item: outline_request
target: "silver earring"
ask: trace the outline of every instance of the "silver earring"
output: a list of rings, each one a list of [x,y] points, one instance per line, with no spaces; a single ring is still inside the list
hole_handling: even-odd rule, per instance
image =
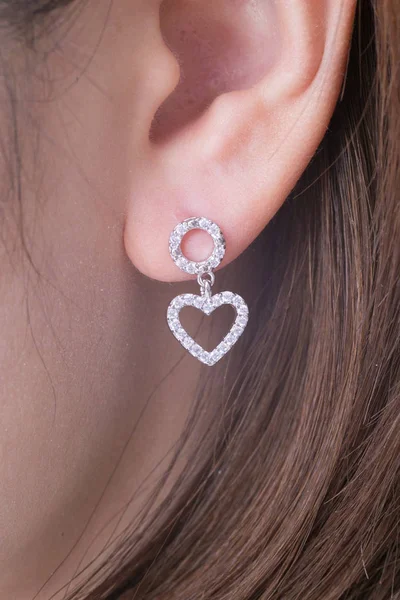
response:
[[[201,295],[189,294],[180,295],[173,299],[168,308],[167,319],[169,327],[176,338],[189,353],[203,363],[210,366],[218,362],[235,344],[243,332],[248,322],[249,312],[247,305],[240,295],[227,291],[212,295],[212,286],[215,281],[214,269],[220,264],[225,254],[226,243],[220,227],[208,219],[203,217],[186,219],[175,227],[170,236],[169,243],[169,252],[176,265],[184,272],[195,275],[200,286]],[[187,306],[193,306],[209,316],[218,307],[225,304],[232,305],[236,311],[236,318],[230,330],[219,345],[211,352],[206,351],[189,336],[180,323],[179,316],[181,309]],[[209,233],[214,242],[214,249],[209,259],[199,262],[189,260],[182,254],[181,243],[184,235],[194,229],[200,229]]]

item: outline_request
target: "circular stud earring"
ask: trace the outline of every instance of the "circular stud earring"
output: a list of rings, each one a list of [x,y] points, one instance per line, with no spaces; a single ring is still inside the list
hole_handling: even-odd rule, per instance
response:
[[[200,286],[201,295],[189,294],[179,295],[172,300],[167,310],[167,320],[169,327],[176,338],[189,353],[203,363],[210,366],[216,364],[234,345],[242,334],[247,324],[249,316],[248,306],[240,295],[232,292],[226,291],[212,295],[212,287],[215,281],[214,269],[220,264],[225,254],[226,244],[221,229],[209,219],[202,217],[196,218],[192,217],[185,220],[177,225],[171,233],[169,241],[169,252],[176,265],[184,272],[195,275]],[[236,312],[235,320],[230,330],[217,347],[210,352],[203,349],[185,330],[182,326],[179,317],[180,310],[187,306],[193,306],[209,316],[216,308],[226,304],[233,306]],[[182,253],[181,244],[183,237],[192,229],[201,229],[210,234],[214,243],[214,249],[211,255],[205,260],[197,262],[189,260]]]

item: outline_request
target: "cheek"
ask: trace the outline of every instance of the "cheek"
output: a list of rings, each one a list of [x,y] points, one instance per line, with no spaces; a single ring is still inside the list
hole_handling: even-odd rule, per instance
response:
[[[115,235],[115,245],[105,222],[102,240],[108,236],[109,251],[101,256],[93,242],[101,227],[101,218],[97,223],[93,217],[83,228],[74,230],[74,253],[69,252],[71,235],[63,237],[61,223],[58,228],[57,255],[53,254],[47,271],[41,266],[42,279],[40,285],[31,272],[19,270],[7,276],[8,291],[2,286],[0,298],[0,328],[2,332],[0,350],[0,527],[3,536],[0,546],[0,565],[25,561],[27,549],[35,548],[38,557],[43,547],[56,566],[82,531],[114,467],[147,395],[138,383],[138,374],[132,365],[139,365],[133,287],[126,261],[120,252],[120,236]],[[34,261],[38,263],[43,250],[38,242],[32,252]],[[6,261],[1,260],[1,271],[5,275]],[[29,273],[30,285],[24,285]]]
[[[153,124],[151,138],[156,142],[175,130],[183,126],[209,106],[218,95],[229,91],[249,88],[258,81],[268,70],[275,60],[276,54],[279,50],[278,44],[271,43],[271,35],[276,35],[274,10],[270,3],[239,0],[223,0],[212,5],[212,9],[205,10],[201,1],[187,2],[173,0],[164,2],[161,8],[161,22],[163,34],[167,44],[178,58],[181,71],[181,79],[174,92],[159,109]]]

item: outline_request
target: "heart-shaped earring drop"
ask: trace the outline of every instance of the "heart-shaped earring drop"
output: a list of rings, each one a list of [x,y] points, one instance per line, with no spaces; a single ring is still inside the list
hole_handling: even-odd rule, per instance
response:
[[[247,305],[241,296],[230,291],[226,291],[212,295],[212,286],[215,281],[214,269],[220,264],[225,254],[226,243],[220,227],[208,219],[203,217],[189,218],[176,226],[170,235],[169,244],[169,252],[176,265],[183,271],[190,274],[196,275],[200,288],[201,295],[189,294],[180,295],[173,299],[168,308],[167,319],[169,327],[176,338],[189,353],[203,363],[210,366],[218,362],[235,344],[243,332],[248,322],[249,312]],[[236,318],[230,330],[217,347],[211,352],[206,351],[190,337],[181,324],[179,317],[180,310],[186,306],[193,306],[209,316],[217,307],[225,304],[232,305],[236,312]],[[182,254],[181,243],[184,235],[194,229],[201,229],[210,234],[214,243],[214,250],[208,259],[198,262],[189,260]]]

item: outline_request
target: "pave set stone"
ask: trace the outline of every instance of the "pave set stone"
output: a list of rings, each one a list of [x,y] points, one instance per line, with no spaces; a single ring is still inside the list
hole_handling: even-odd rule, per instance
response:
[[[224,237],[219,227],[210,220],[204,217],[193,218],[187,219],[176,226],[170,235],[169,244],[169,251],[173,260],[180,269],[190,274],[195,274],[204,273],[216,268],[220,263],[225,255],[226,245]],[[189,231],[195,229],[200,229],[205,231],[210,234],[214,242],[214,250],[208,259],[196,262],[189,260],[183,255],[180,244],[183,238]]]
[[[205,364],[211,366],[218,362],[233,346],[242,334],[247,324],[249,316],[248,308],[245,302],[241,296],[232,292],[226,291],[208,297],[207,295],[184,294],[173,299],[168,308],[167,315],[168,324],[175,337],[190,354]],[[203,349],[185,330],[182,326],[179,318],[179,314],[182,309],[187,306],[192,306],[202,311],[204,314],[209,315],[217,308],[225,304],[233,306],[236,312],[236,318],[230,330],[220,343],[213,351],[209,352]]]

